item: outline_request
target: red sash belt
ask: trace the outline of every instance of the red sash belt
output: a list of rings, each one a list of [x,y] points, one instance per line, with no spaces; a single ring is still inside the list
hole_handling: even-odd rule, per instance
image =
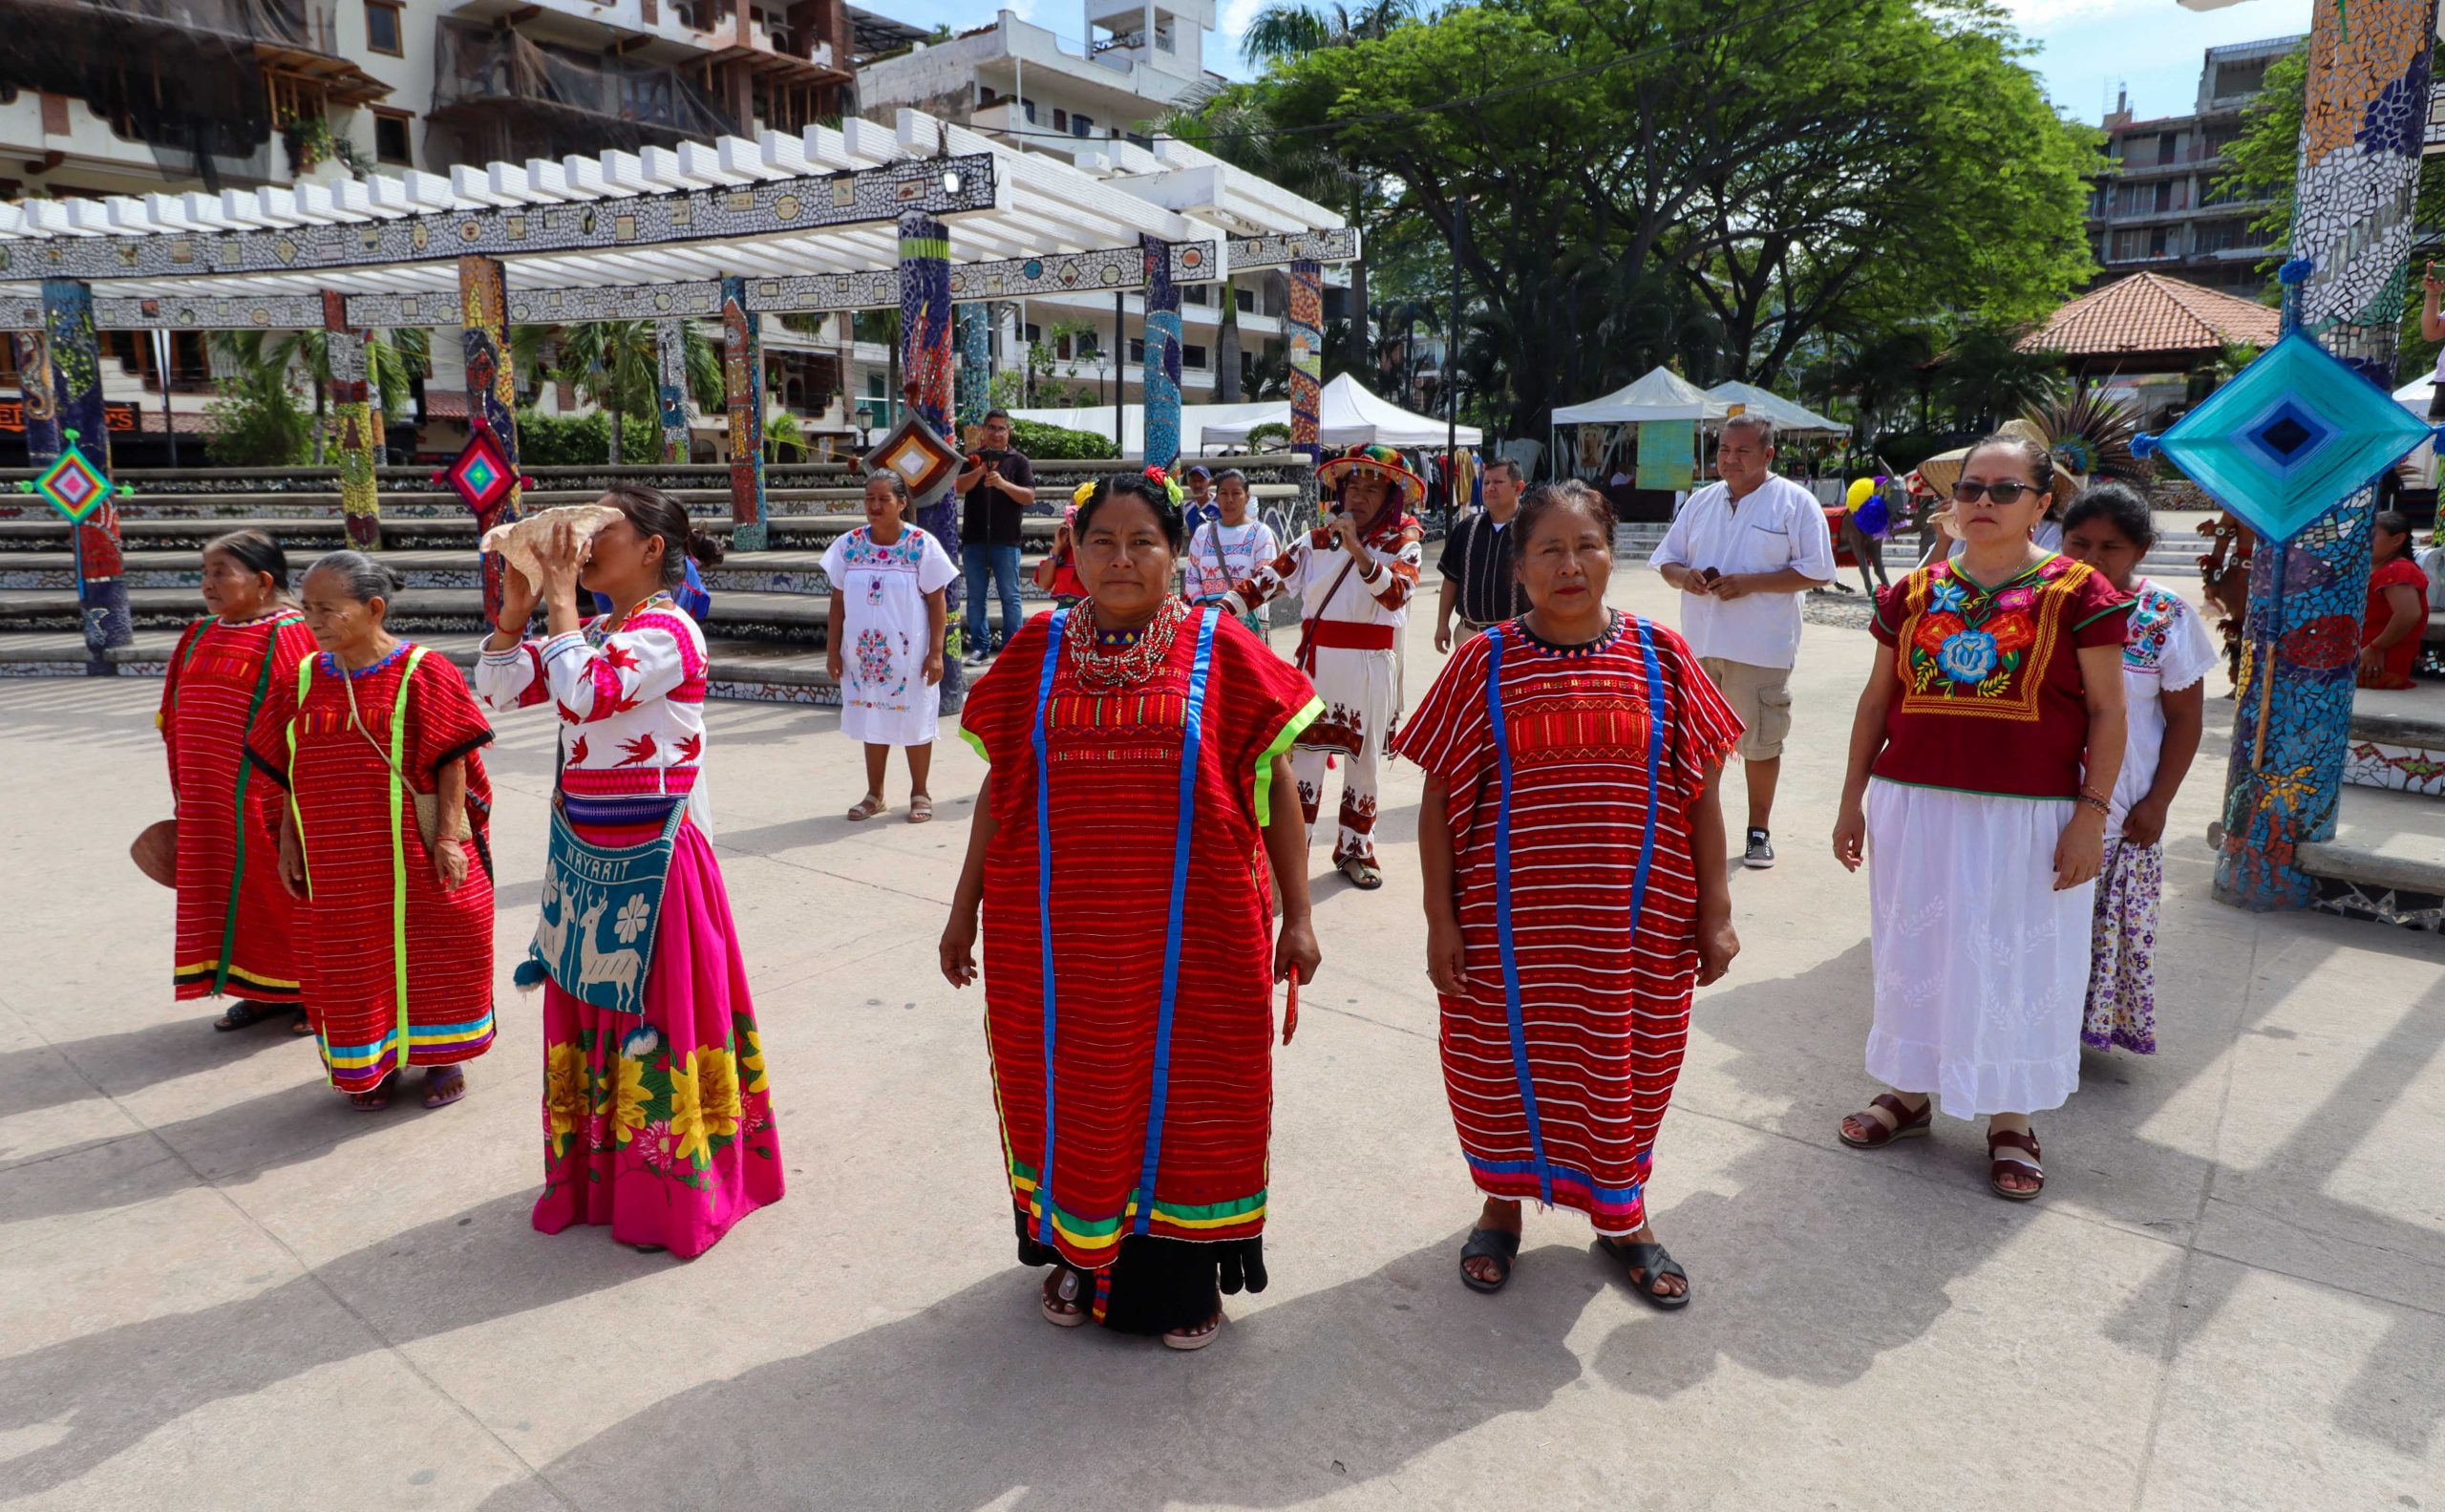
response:
[[[1393,626],[1330,620],[1310,621],[1308,644],[1314,648],[1330,648],[1368,650],[1390,650],[1395,646],[1395,629]]]

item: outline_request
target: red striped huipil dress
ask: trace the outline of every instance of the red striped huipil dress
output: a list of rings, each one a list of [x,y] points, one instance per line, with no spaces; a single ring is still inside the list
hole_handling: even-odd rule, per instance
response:
[[[231,992],[254,1001],[296,1001],[300,981],[291,940],[293,902],[278,879],[276,824],[281,790],[256,777],[244,756],[249,724],[275,687],[294,687],[297,664],[315,650],[312,637],[296,610],[284,607],[242,624],[210,617],[189,626],[170,660],[158,721],[164,739],[178,824],[175,996],[181,1001]]]
[[[370,1091],[402,1064],[414,1066],[451,1065],[479,1056],[493,1041],[493,888],[485,840],[492,799],[479,749],[494,737],[459,670],[439,653],[429,653],[409,672],[415,647],[403,642],[381,662],[352,673],[356,725],[342,675],[329,655],[312,656],[302,709],[295,679],[272,689],[247,746],[258,770],[291,794],[305,846],[309,897],[297,910],[297,944],[303,992],[332,1083],[345,1092]],[[414,792],[435,793],[440,767],[462,756],[466,763],[466,880],[444,894],[405,789],[394,798],[387,753],[399,715],[400,768]]]
[[[1690,816],[1712,770],[1733,748],[1743,727],[1676,632],[1623,613],[1602,638],[1579,648],[1538,643],[1516,619],[1460,648],[1398,735],[1394,751],[1448,783],[1457,911],[1465,948],[1466,992],[1441,996],[1441,1062],[1459,1140],[1478,1188],[1495,1197],[1537,1200],[1588,1213],[1600,1233],[1629,1234],[1642,1226],[1654,1139],[1681,1065],[1697,959]],[[1509,960],[1499,929],[1507,774]],[[1487,688],[1499,652],[1503,760]]]
[[[1170,1241],[1248,1240],[1264,1230],[1271,1094],[1272,914],[1258,816],[1270,813],[1269,763],[1321,710],[1308,680],[1229,616],[1214,611],[1181,903],[1173,903],[1187,701],[1199,620],[1175,600],[1165,612],[1184,612],[1168,659],[1137,687],[1111,694],[1083,690],[1061,648],[1053,647],[1049,696],[1041,697],[1051,615],[1033,617],[967,694],[960,731],[992,766],[990,801],[997,829],[987,855],[982,928],[988,1030],[1008,1180],[1030,1234],[1082,1270],[1110,1266],[1146,1204],[1146,1234]],[[1044,799],[1052,838],[1049,900],[1041,888],[1035,735],[1040,705],[1050,783]],[[1180,942],[1165,1077],[1155,1077],[1168,940]],[[1052,1022],[1047,1024],[1043,922],[1049,901],[1054,988]]]

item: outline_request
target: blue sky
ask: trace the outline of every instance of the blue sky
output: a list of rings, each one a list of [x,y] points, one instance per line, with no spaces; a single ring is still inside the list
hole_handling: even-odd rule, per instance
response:
[[[2128,86],[2134,110],[2143,118],[2186,113],[2194,102],[2202,52],[2209,47],[2303,32],[2309,24],[2310,0],[2243,0],[2214,11],[2190,11],[2171,0],[2001,0],[2005,9],[2037,50],[2031,60],[2055,103],[2082,120],[2096,122],[2117,85]],[[946,24],[957,30],[983,24],[1003,7],[1065,37],[1076,38],[1084,31],[1082,0],[861,0],[871,9],[916,25]],[[1245,76],[1235,41],[1266,0],[1219,0],[1220,28],[1209,63],[1227,75]]]
[[[2245,0],[2213,11],[2192,11],[2169,0],[2003,0],[2005,8],[2038,51],[2030,60],[2056,104],[2081,120],[2095,123],[2119,86],[2127,86],[2135,113],[2141,118],[2185,114],[2194,107],[2203,51],[2211,47],[2306,32],[2312,10],[2307,0]]]

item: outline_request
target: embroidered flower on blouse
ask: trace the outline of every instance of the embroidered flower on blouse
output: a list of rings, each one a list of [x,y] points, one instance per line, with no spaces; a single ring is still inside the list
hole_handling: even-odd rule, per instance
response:
[[[1956,683],[1972,684],[1983,682],[1992,673],[2000,658],[1996,638],[1984,630],[1964,629],[1945,640],[1937,653],[1938,664],[1945,675]]]
[[[1930,607],[1937,613],[1959,614],[1967,606],[1968,595],[1960,583],[1948,577],[1942,577],[1934,582],[1930,594]]]
[[[623,905],[615,920],[615,931],[622,944],[632,944],[644,930],[650,919],[650,910],[643,894],[632,894]]]

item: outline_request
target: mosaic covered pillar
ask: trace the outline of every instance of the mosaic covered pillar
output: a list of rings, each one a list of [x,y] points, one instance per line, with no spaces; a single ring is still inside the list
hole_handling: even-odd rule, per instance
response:
[[[727,275],[722,281],[720,314],[724,335],[724,367],[734,528],[731,545],[734,550],[762,551],[768,546],[763,448],[763,367],[760,340],[760,316],[747,309],[745,278]]]
[[[2357,668],[2337,647],[2355,648],[2370,577],[2374,490],[2364,487],[2282,547],[2261,539],[2252,562],[2247,617],[2248,671],[2238,695],[2215,893],[2221,900],[2254,910],[2304,907],[2312,901],[2313,882],[2296,863],[2299,844],[2331,839],[2335,830]],[[2291,292],[2299,327],[2384,389],[2390,389],[2414,238],[2413,217],[2435,25],[2436,0],[2357,0],[2337,2],[2315,5],[2290,258],[2308,274]]]
[[[1319,430],[1322,380],[1323,309],[1321,264],[1311,260],[1293,260],[1288,276],[1289,307],[1285,326],[1289,351],[1289,381],[1291,399],[1291,447],[1313,462],[1320,455]]]
[[[915,414],[958,446],[961,438],[953,429],[953,309],[950,294],[947,231],[940,219],[913,210],[899,217],[902,377],[904,400]],[[942,710],[949,713],[964,702],[965,683],[960,661],[964,643],[964,579],[955,579],[946,589],[946,639]],[[918,507],[916,523],[942,543],[957,562],[961,559],[960,497],[947,490],[940,499]]]
[[[99,350],[90,286],[74,280],[45,280],[41,294],[57,434],[62,444],[72,439],[93,471],[107,480],[113,468],[102,389]],[[115,501],[107,497],[72,529],[77,575],[80,614],[90,672],[106,675],[117,671],[105,652],[133,643],[133,626],[127,597],[118,519]]]
[[[1180,292],[1171,276],[1171,246],[1152,235],[1141,235],[1144,280],[1143,354],[1140,366],[1143,410],[1143,461],[1169,470],[1180,454],[1182,332]]]
[[[989,408],[992,373],[992,325],[990,306],[980,301],[956,306],[957,367],[955,385],[957,421],[961,427],[979,424]]]
[[[950,299],[947,231],[942,221],[922,212],[906,212],[899,218],[899,234],[903,381],[909,401],[930,425],[950,437],[954,405],[953,309]]]
[[[472,430],[478,426],[492,434],[511,483],[490,508],[478,514],[478,534],[522,517],[519,450],[515,415],[515,375],[508,341],[504,268],[497,259],[468,255],[457,260],[468,421]],[[497,620],[501,600],[504,562],[497,555],[481,556],[483,618],[488,625]]]
[[[657,397],[663,463],[683,464],[690,460],[690,437],[687,409],[689,387],[686,355],[687,322],[682,317],[663,317],[656,321]]]
[[[364,332],[347,325],[345,294],[328,289],[322,294],[331,408],[331,434],[339,476],[343,516],[349,545],[361,550],[381,549],[378,488],[376,475],[380,442],[380,423],[371,401],[367,342]]]
[[[38,468],[58,458],[60,447],[55,396],[46,338],[41,330],[12,332],[17,369],[20,377],[22,418],[30,463]]]

